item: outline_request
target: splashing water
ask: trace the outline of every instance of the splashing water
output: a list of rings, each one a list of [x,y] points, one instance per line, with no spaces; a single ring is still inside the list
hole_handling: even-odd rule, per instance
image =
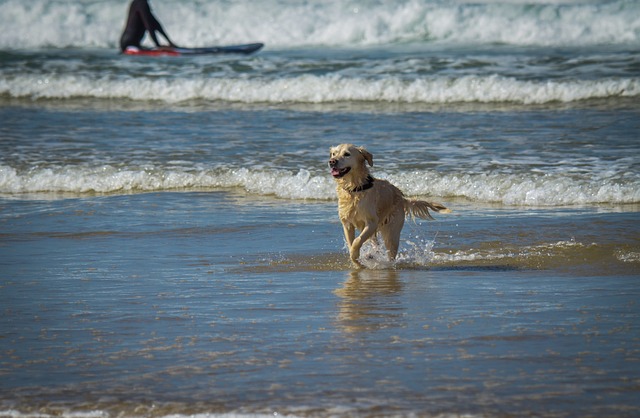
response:
[[[428,240],[418,235],[414,236],[415,241],[405,240],[399,251],[395,260],[391,262],[388,258],[387,251],[382,243],[375,244],[369,241],[364,244],[361,250],[361,256],[359,260],[364,267],[375,270],[414,267],[426,267],[430,265],[434,257],[433,248],[436,240]]]

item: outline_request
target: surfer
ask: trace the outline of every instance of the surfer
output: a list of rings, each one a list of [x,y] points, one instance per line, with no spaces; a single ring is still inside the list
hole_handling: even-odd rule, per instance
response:
[[[131,46],[143,49],[141,46],[142,39],[144,38],[145,32],[149,32],[150,36],[157,47],[163,47],[157,39],[156,32],[160,33],[168,42],[170,47],[177,47],[170,39],[163,29],[160,23],[152,13],[147,0],[133,0],[130,6],[126,26],[120,40],[121,51],[125,51],[127,47]]]

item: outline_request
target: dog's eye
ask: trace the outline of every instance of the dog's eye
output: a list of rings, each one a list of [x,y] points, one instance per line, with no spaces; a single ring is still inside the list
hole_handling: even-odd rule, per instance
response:
[[[351,154],[348,152],[344,153],[345,158],[346,157],[349,157]]]

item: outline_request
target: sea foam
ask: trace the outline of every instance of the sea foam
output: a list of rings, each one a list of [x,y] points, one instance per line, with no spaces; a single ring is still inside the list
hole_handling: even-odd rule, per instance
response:
[[[409,0],[393,2],[350,0],[332,0],[312,2],[300,0],[268,0],[257,2],[246,0],[206,2],[194,0],[167,0],[153,4],[154,11],[175,42],[189,46],[203,46],[219,44],[260,41],[277,48],[287,47],[375,45],[403,42],[494,43],[550,46],[620,44],[637,43],[640,37],[640,4],[635,0],[530,2],[520,1],[437,1]],[[99,2],[91,0],[64,1],[54,0],[6,0],[0,3],[0,24],[3,28],[3,35],[0,39],[0,48],[21,49],[56,47],[90,47],[115,48],[124,25],[128,4],[126,0]]]
[[[304,169],[297,171],[235,167],[186,171],[164,168],[120,168],[108,165],[91,167],[75,166],[33,169],[21,173],[9,166],[0,166],[0,194],[42,193],[103,194],[182,190],[196,190],[241,189],[250,194],[272,196],[285,199],[305,199],[320,200],[335,199],[335,183],[328,174],[313,173]],[[556,206],[606,203],[615,204],[640,203],[640,179],[594,178],[587,177],[573,178],[562,175],[546,175],[487,173],[473,174],[443,173],[427,171],[417,171],[410,173],[380,173],[379,177],[388,179],[400,187],[407,196],[436,196],[440,198],[463,198],[478,202],[492,202],[518,206]]]
[[[44,99],[94,98],[99,99],[124,99],[178,103],[192,100],[223,101],[245,103],[302,103],[371,102],[441,104],[454,103],[488,103],[545,104],[555,102],[566,103],[594,99],[634,97],[640,96],[640,77],[623,79],[607,78],[596,80],[569,80],[527,81],[498,75],[449,77],[445,76],[434,76],[405,81],[398,77],[388,77],[383,79],[367,78],[353,78],[337,75],[317,76],[308,74],[292,77],[270,79],[266,77],[249,79],[200,77],[172,79],[168,78],[146,78],[142,79],[111,77],[104,75],[94,77],[68,74],[43,76],[28,74],[0,77],[0,94],[15,98]]]

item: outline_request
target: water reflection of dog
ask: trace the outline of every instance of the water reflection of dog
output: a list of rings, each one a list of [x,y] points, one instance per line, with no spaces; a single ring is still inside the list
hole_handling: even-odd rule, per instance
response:
[[[349,276],[341,288],[335,290],[334,293],[342,299],[338,304],[338,317],[339,326],[345,331],[349,333],[374,330],[391,327],[400,326],[404,319],[404,309],[398,298],[392,297],[402,292],[402,285],[395,270],[355,270],[349,272]]]

